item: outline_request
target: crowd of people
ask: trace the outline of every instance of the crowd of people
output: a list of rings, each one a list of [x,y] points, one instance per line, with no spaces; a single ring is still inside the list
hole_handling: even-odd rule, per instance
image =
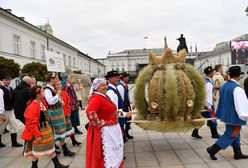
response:
[[[72,82],[72,77],[68,74],[64,72],[63,76],[55,73],[50,73],[47,79],[46,86],[44,87],[37,85],[36,82],[35,77],[25,76],[16,88],[14,89],[10,86],[11,78],[9,75],[1,76],[0,97],[0,147],[4,147],[6,146],[2,141],[3,132],[7,129],[10,133],[11,137],[12,147],[23,147],[23,145],[17,142],[17,135],[18,131],[17,120],[21,121],[25,126],[24,130],[21,137],[24,141],[24,149],[23,153],[24,157],[32,157],[32,168],[37,168],[39,159],[45,156],[51,157],[55,168],[66,168],[70,166],[64,165],[60,163],[57,155],[61,153],[60,148],[61,146],[64,156],[72,157],[76,154],[69,149],[65,140],[69,136],[73,146],[80,146],[81,143],[76,140],[75,134],[83,134],[78,128],[80,124],[79,107],[79,101],[82,107],[82,99],[78,100]]]
[[[11,137],[12,147],[22,147],[23,145],[17,142],[17,135],[18,129],[16,119],[20,120],[25,126],[25,128],[21,136],[24,141],[24,149],[23,153],[24,157],[32,157],[32,168],[38,168],[38,160],[42,157],[47,156],[51,158],[54,164],[55,168],[65,168],[70,166],[61,164],[57,156],[60,152],[60,146],[64,156],[72,157],[76,154],[68,148],[65,139],[70,136],[72,146],[80,146],[81,143],[76,140],[75,134],[83,134],[78,128],[80,124],[80,115],[79,110],[83,109],[82,104],[82,86],[80,80],[76,81],[74,86],[72,82],[72,76],[65,72],[62,76],[55,73],[49,73],[45,87],[37,85],[34,77],[25,76],[20,83],[14,90],[10,87],[11,77],[7,75],[1,77],[0,96],[0,147],[5,147],[1,140],[3,133],[7,127]],[[124,153],[124,145],[128,140],[135,138],[129,133],[131,116],[133,108],[130,101],[128,84],[130,75],[126,72],[122,73],[114,70],[107,73],[106,78],[97,78],[93,80],[88,99],[88,105],[86,111],[87,117],[89,121],[86,127],[88,131],[86,141],[86,168],[123,167],[125,158]],[[240,76],[243,72],[239,66],[231,66],[228,71],[229,80],[225,81],[223,75],[223,70],[222,65],[217,65],[213,68],[209,66],[204,69],[204,73],[206,97],[206,101],[204,109],[201,113],[203,117],[207,119],[207,124],[210,128],[212,137],[218,140],[210,147],[206,149],[212,160],[217,160],[216,153],[222,149],[226,149],[230,144],[233,148],[234,154],[234,159],[247,159],[248,157],[241,152],[240,141],[240,132],[242,125],[246,125],[246,120],[248,120],[248,102],[246,93],[240,86],[239,82]],[[223,135],[219,135],[217,125],[216,117],[226,124],[226,129]],[[200,139],[199,128],[195,128],[192,133],[192,137]]]

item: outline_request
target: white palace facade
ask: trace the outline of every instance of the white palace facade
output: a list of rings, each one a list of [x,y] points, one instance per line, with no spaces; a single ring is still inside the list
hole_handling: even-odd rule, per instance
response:
[[[83,73],[88,75],[93,78],[98,77],[104,76],[104,65],[95,59],[85,54],[78,49],[67,43],[53,36],[53,31],[49,23],[39,26],[35,26],[26,21],[24,17],[19,17],[13,14],[10,9],[6,9],[0,8],[0,57],[4,57],[10,59],[12,59],[22,67],[27,63],[34,62],[39,62],[45,64],[45,49],[55,53],[63,55],[64,59],[65,67],[69,68],[74,71],[74,70],[79,71],[79,70]]]

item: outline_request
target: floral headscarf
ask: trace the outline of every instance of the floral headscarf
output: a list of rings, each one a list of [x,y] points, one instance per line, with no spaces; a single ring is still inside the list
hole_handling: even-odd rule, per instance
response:
[[[106,79],[104,78],[97,78],[93,80],[89,95],[89,99],[90,98],[100,85],[102,83],[106,82]]]

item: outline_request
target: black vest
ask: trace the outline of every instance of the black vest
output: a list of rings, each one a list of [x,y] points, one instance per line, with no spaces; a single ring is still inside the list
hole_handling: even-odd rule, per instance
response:
[[[60,108],[61,108],[62,105],[60,101],[57,102],[57,103],[53,105],[49,105],[47,101],[46,102],[48,106],[48,109],[52,110],[56,110]],[[47,86],[43,88],[45,89],[43,90],[48,89],[52,92],[53,97],[57,95],[54,93],[54,91],[49,87]]]
[[[12,90],[11,86],[9,91],[6,87],[2,86],[0,86],[0,87],[3,91],[4,95],[3,98],[4,100],[4,104],[5,110],[9,110],[8,111],[13,109],[12,102]]]

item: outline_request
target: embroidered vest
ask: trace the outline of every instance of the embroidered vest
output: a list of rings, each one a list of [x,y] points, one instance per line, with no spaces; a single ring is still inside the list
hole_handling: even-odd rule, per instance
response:
[[[241,120],[238,115],[235,109],[234,98],[233,94],[234,90],[236,87],[240,87],[238,84],[233,81],[227,81],[221,88],[220,93],[220,97],[218,105],[218,108],[215,116],[220,119],[227,124],[234,125],[246,125],[246,121]]]

